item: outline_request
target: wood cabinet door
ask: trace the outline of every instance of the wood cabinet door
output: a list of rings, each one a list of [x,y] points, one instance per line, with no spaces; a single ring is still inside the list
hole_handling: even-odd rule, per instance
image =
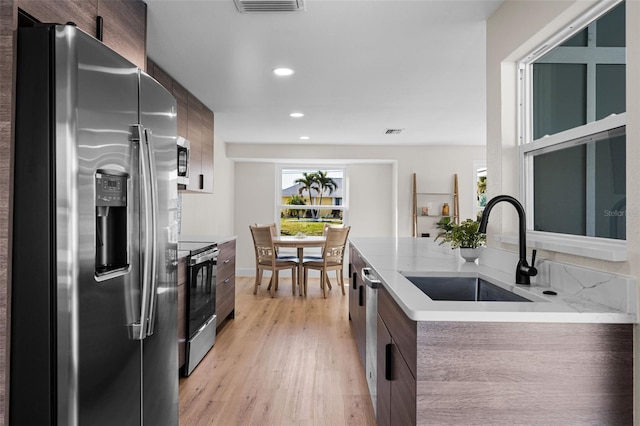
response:
[[[165,89],[171,93],[173,93],[172,87],[173,85],[173,80],[170,75],[169,75],[160,67],[151,60],[147,58],[147,73],[160,83]]]
[[[217,245],[220,250],[217,259],[217,284],[221,284],[225,279],[231,276],[235,275],[235,254],[236,242],[234,241],[236,240]]]
[[[202,150],[202,127],[203,105],[196,97],[189,93],[188,98],[187,138],[190,142],[189,177],[189,183],[186,190],[191,190],[201,192],[203,184],[202,167],[201,168],[202,160],[201,152]]]
[[[235,275],[226,278],[219,283],[216,288],[216,304],[217,326],[218,327],[232,314],[235,308]]]
[[[390,334],[381,318],[377,314],[377,372],[376,395],[376,417],[378,426],[391,426],[391,400],[390,361],[389,357],[390,345],[392,345],[392,339]]]
[[[376,415],[378,426],[387,425],[403,425],[410,426],[416,424],[417,386],[416,380],[401,354],[394,339],[386,325],[385,321],[378,314],[377,319],[377,360]]]
[[[177,82],[178,81],[172,80],[172,92],[177,102],[177,134],[182,137],[188,139],[188,93],[186,89]]]
[[[214,113],[156,64],[152,60],[148,60],[148,73],[170,91],[176,99],[177,109],[177,135],[189,140],[190,144],[189,159],[189,183],[185,190],[206,193],[213,193],[214,163]]]
[[[143,1],[137,0],[98,0],[98,16],[103,17],[103,43],[123,56],[141,69],[146,70],[146,5]]]
[[[357,336],[356,334],[358,348],[363,369],[366,371],[366,292],[366,285],[362,279],[361,272],[361,268],[358,268],[356,273],[357,297]]]
[[[96,17],[101,16],[103,20],[103,43],[142,69],[146,69],[146,4],[140,0],[84,0],[80,1],[18,0],[17,6],[31,16],[41,22],[75,23],[78,28],[95,37],[97,33]]]
[[[361,272],[362,268],[366,266],[356,249],[352,249],[350,257],[352,272],[350,286],[350,297],[353,296],[353,298],[350,302],[350,306],[353,310],[351,314],[352,326],[354,333],[362,366],[366,371],[366,285],[362,279]]]
[[[390,414],[391,424],[396,425],[416,425],[416,399],[417,395],[416,390],[416,380],[399,351],[397,346],[394,341],[390,347],[391,365],[391,379],[390,383],[391,389]]]
[[[355,267],[352,261],[349,265],[349,289],[348,293],[349,301],[349,318],[351,321],[352,330],[355,324],[354,322],[354,318],[357,314],[356,310],[357,304],[357,282],[355,276]]]
[[[409,319],[406,315],[393,299],[385,288],[381,286],[378,291],[378,312],[384,321],[392,336],[396,345],[401,353],[413,376],[417,377],[417,322]]]
[[[203,175],[203,192],[209,193],[213,193],[214,153],[214,115],[212,111],[203,106],[202,137],[201,162],[201,172]]]
[[[98,0],[68,1],[34,0],[18,0],[16,3],[19,8],[34,18],[41,22],[56,22],[61,23],[74,22],[78,28],[95,37],[96,33],[96,19],[98,11]]]
[[[356,270],[354,263],[350,264],[352,270],[351,272],[349,290],[349,311],[351,319],[351,327],[354,335],[360,356],[360,349],[361,349],[359,340],[361,324],[361,317],[360,312],[358,290],[359,274]]]
[[[354,276],[355,268],[353,261],[354,252],[355,250],[352,245],[349,245],[349,276],[348,297],[349,305],[348,309],[349,315],[349,320],[351,320],[351,326],[353,330],[353,317],[355,314],[355,308],[354,304],[355,298],[354,294],[355,286]]]
[[[216,285],[216,313],[218,316],[217,322],[218,328],[228,317],[233,318],[235,309],[235,269],[236,241],[232,240],[217,245],[220,251],[217,258]]]

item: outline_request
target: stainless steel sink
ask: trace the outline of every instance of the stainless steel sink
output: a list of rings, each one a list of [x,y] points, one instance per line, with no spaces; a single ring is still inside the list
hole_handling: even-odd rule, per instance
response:
[[[507,302],[532,302],[532,301],[480,278],[470,277],[432,277],[404,276],[423,292],[433,300],[442,301],[484,301]]]

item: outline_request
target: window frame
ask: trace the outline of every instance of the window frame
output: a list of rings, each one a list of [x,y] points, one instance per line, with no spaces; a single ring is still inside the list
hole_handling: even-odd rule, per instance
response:
[[[472,209],[473,213],[473,218],[477,218],[484,210],[486,206],[481,206],[478,202],[477,196],[478,184],[481,170],[483,170],[485,179],[487,175],[487,162],[484,160],[474,160],[473,165],[473,170],[472,174],[473,178],[473,183],[472,194],[474,194],[473,201]],[[486,195],[486,189],[485,192]]]
[[[281,232],[280,225],[281,213],[283,209],[292,209],[291,205],[282,204],[282,175],[284,170],[294,169],[309,172],[316,172],[319,170],[342,170],[342,203],[339,205],[332,205],[330,210],[338,210],[342,211],[342,222],[345,226],[348,225],[348,214],[349,210],[348,201],[348,188],[347,167],[343,164],[328,163],[324,164],[295,164],[277,164],[276,183],[276,196],[274,216],[279,235]],[[305,205],[303,206],[296,206],[296,210],[304,210],[319,209],[328,210],[328,205]]]
[[[609,116],[554,134],[533,139],[533,64],[548,53],[583,30],[625,0],[606,0],[596,4],[584,14],[516,62],[517,82],[517,127],[519,182],[520,198],[523,202],[527,219],[527,238],[533,247],[612,261],[626,261],[626,240],[617,240],[609,238],[563,234],[533,230],[534,221],[533,212],[533,152],[545,149],[557,149],[573,140],[582,138],[619,127],[626,126],[626,112]],[[513,242],[512,236],[501,236],[498,240],[509,243]],[[586,243],[590,249],[584,249]]]

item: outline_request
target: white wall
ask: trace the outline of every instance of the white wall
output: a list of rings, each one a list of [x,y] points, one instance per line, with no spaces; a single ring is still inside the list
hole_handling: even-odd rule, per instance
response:
[[[226,155],[225,142],[214,138],[214,177],[212,194],[196,194],[182,193],[181,230],[181,235],[196,235],[225,236],[234,235],[234,212],[233,208],[235,195],[234,178],[234,162],[228,159]]]
[[[348,223],[351,227],[350,236],[396,236],[396,215],[395,202],[396,198],[395,175],[395,164],[385,163],[387,164],[351,164],[347,166],[347,178],[349,205]]]
[[[474,160],[485,160],[485,146],[359,146],[279,145],[229,144],[227,149],[228,157],[236,159],[235,179],[236,185],[235,221],[238,238],[238,274],[253,274],[255,266],[253,250],[248,228],[249,224],[257,222],[273,222],[275,218],[275,200],[277,164],[305,163],[338,163],[346,165],[349,196],[349,223],[352,227],[352,236],[411,236],[411,209],[412,203],[411,174],[415,172],[419,177],[420,190],[426,192],[450,191],[453,187],[453,173],[459,173],[460,211],[462,218],[472,217],[475,186],[473,167]]]
[[[278,166],[276,162],[246,162],[238,161],[236,165],[235,178],[237,194],[253,194],[249,196],[237,196],[235,205],[237,230],[237,274],[242,276],[253,275],[255,270],[255,259],[248,225],[255,223],[271,223],[277,221],[276,200],[280,193],[277,183]],[[365,164],[347,165],[346,185],[349,208],[345,223],[351,226],[350,235],[394,236],[394,194],[392,164],[379,164]]]
[[[237,242],[236,243],[236,273],[240,276],[253,276],[255,271],[255,256],[249,226],[255,223],[266,224],[275,222],[275,206],[276,172],[277,168],[275,163],[259,162],[235,162],[235,190],[237,194],[234,206]]]

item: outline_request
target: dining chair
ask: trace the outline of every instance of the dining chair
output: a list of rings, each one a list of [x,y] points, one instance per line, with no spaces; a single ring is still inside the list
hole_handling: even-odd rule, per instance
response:
[[[278,287],[278,274],[280,270],[292,269],[292,291],[295,296],[295,290],[297,278],[298,258],[279,259],[276,252],[273,241],[272,227],[269,225],[257,226],[259,225],[250,225],[254,245],[256,261],[256,279],[254,287],[254,294],[257,294],[257,290],[262,280],[264,270],[270,270],[272,275],[270,284],[268,288],[272,298]]]
[[[328,276],[328,271],[335,270],[338,283],[341,287],[343,296],[345,294],[343,273],[344,269],[344,256],[347,239],[351,227],[328,227],[326,231],[326,240],[323,249],[321,259],[308,259],[304,260],[303,267],[304,270],[303,289],[305,296],[307,292],[308,273],[309,269],[319,270],[321,275],[320,283],[323,295],[326,299],[326,286],[330,286]]]
[[[323,253],[324,247],[322,247],[319,255],[305,255],[303,261],[307,261],[316,260],[322,261],[323,257],[322,255]],[[339,228],[343,228],[345,224],[324,224],[322,236],[326,238],[328,229],[334,227]],[[330,290],[333,289],[327,273],[326,278],[326,284]],[[340,273],[336,270],[336,274]]]
[[[279,260],[290,260],[297,259],[297,256],[292,254],[281,254],[280,252],[280,248],[276,246],[275,249],[276,254]],[[277,228],[276,223],[266,224],[261,224],[255,223],[254,226],[269,226],[270,228],[272,238],[279,237]]]

